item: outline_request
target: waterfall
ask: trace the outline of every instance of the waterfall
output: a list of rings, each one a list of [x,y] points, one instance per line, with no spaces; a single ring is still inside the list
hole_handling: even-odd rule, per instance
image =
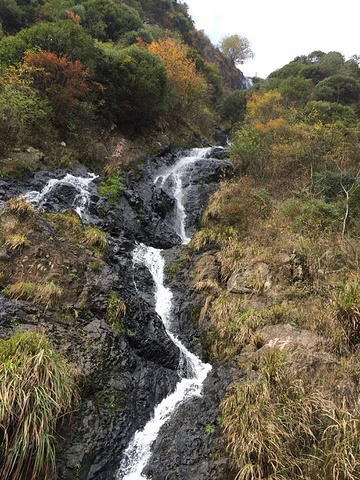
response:
[[[211,368],[210,364],[204,364],[200,359],[190,352],[172,332],[171,326],[172,322],[172,293],[164,284],[164,270],[165,262],[159,249],[141,244],[134,249],[133,256],[134,263],[141,263],[148,268],[153,278],[155,286],[155,309],[161,318],[169,336],[180,351],[180,360],[178,370],[180,380],[177,384],[174,392],[167,396],[155,407],[152,417],[142,430],[137,431],[125,451],[115,480],[140,480],[146,478],[141,473],[151,457],[151,447],[161,428],[174,412],[179,405],[192,397],[201,395],[203,382]],[[186,213],[183,201],[184,194],[182,180],[189,166],[197,160],[205,157],[211,149],[194,149],[189,156],[183,157],[173,166],[155,178],[155,184],[162,186],[171,179],[176,208],[174,223],[176,231],[180,237],[183,244],[187,244],[190,240],[186,233],[185,223],[186,219]]]
[[[86,210],[89,204],[90,195],[89,188],[90,183],[98,177],[90,172],[88,177],[77,177],[67,173],[62,179],[50,179],[41,191],[30,191],[25,194],[24,198],[32,203],[36,207],[41,207],[47,200],[55,187],[60,184],[68,184],[74,187],[77,193],[74,199],[72,206],[81,218],[84,219],[86,215]]]
[[[185,245],[189,243],[190,239],[187,235],[185,230],[186,224],[186,214],[183,200],[184,192],[182,187],[183,183],[183,178],[186,174],[188,169],[196,160],[204,158],[210,153],[211,147],[207,148],[196,148],[191,150],[189,156],[182,157],[176,164],[161,175],[157,176],[154,181],[155,185],[162,187],[167,183],[172,183],[172,191],[175,201],[175,212],[174,227],[176,232],[181,239],[183,244]]]

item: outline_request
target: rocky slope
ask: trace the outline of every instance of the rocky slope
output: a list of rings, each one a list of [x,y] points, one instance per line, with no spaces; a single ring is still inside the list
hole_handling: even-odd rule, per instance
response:
[[[81,401],[71,416],[64,419],[58,446],[58,475],[61,479],[102,480],[114,478],[122,453],[134,432],[146,422],[154,406],[173,389],[177,380],[178,351],[165,332],[162,324],[153,307],[153,286],[148,270],[133,265],[131,254],[135,242],[139,241],[168,250],[173,258],[178,250],[179,239],[173,229],[174,201],[168,188],[153,185],[154,177],[176,161],[181,154],[164,151],[162,155],[144,162],[125,176],[123,194],[116,206],[111,206],[105,197],[101,198],[98,192],[98,178],[88,182],[88,202],[82,224],[74,209],[74,201],[79,192],[78,186],[68,182],[60,182],[38,202],[36,213],[24,217],[8,208],[9,200],[31,191],[41,191],[48,183],[50,178],[62,180],[69,172],[65,170],[43,171],[28,176],[22,182],[8,179],[0,180],[0,199],[4,208],[0,217],[2,224],[3,246],[0,252],[1,283],[5,288],[24,281],[43,286],[45,282],[55,284],[61,289],[61,297],[52,303],[40,304],[23,295],[0,295],[0,335],[6,338],[15,328],[28,329],[40,328],[53,340],[59,350],[77,366],[81,373]],[[170,478],[226,479],[228,468],[226,460],[213,460],[220,447],[218,441],[219,429],[212,431],[216,421],[219,396],[227,383],[227,377],[215,370],[207,382],[204,397],[182,407],[178,412],[175,427],[180,433],[173,448],[167,440],[169,433],[162,433],[155,447],[157,454],[149,468],[153,478],[164,479],[163,472],[168,470]],[[189,173],[185,185],[189,232],[194,231],[208,196],[216,187],[220,177],[232,168],[227,161],[214,158],[224,152],[213,150],[211,158],[199,160]],[[87,241],[90,227],[106,231],[107,247],[103,250],[94,242]],[[189,316],[190,308],[181,290],[176,304],[181,317]],[[7,240],[14,230],[27,238],[24,244],[10,247]],[[195,326],[188,322],[178,331],[190,340],[196,337]],[[74,177],[89,178],[85,169],[70,172]],[[169,455],[169,449],[175,448],[177,453]],[[120,314],[115,308],[125,306]]]

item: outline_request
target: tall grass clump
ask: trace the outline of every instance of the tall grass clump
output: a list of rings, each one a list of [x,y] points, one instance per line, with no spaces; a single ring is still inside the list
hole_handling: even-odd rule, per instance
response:
[[[55,438],[57,421],[64,415],[70,412],[73,402],[77,400],[78,394],[76,383],[77,373],[75,369],[67,360],[54,350],[52,343],[41,333],[35,331],[17,332],[7,340],[0,339],[0,438],[1,442],[0,477],[9,480],[36,480],[46,477],[55,467]]]
[[[353,276],[339,286],[333,297],[333,303],[335,308],[336,320],[343,333],[343,341],[349,349],[354,349],[360,342],[360,276]]]
[[[126,313],[126,306],[122,300],[117,296],[116,292],[110,290],[108,297],[108,304],[106,316],[106,321],[112,328],[117,335],[120,332],[125,332],[124,321]]]
[[[315,386],[309,378],[296,377],[287,358],[287,352],[274,348],[268,348],[258,359],[251,376],[242,383],[235,385],[221,403],[222,422],[228,450],[237,470],[236,480],[290,479],[319,480],[358,480],[360,461],[360,424],[359,411],[352,412],[342,407],[337,407],[320,388]]]
[[[272,207],[271,199],[266,189],[254,188],[251,180],[247,177],[243,177],[235,181],[222,182],[220,189],[215,192],[212,196],[203,217],[203,224],[208,227],[216,225],[222,227],[234,227],[239,230],[242,234],[246,234],[249,227],[253,225],[260,218],[266,218],[270,215]]]
[[[92,247],[98,249],[101,253],[105,253],[107,249],[108,244],[107,240],[106,235],[103,231],[96,227],[92,226],[87,226],[84,230],[84,241],[87,246]]]
[[[9,200],[5,202],[1,211],[1,215],[12,216],[16,217],[22,220],[30,220],[34,219],[36,215],[36,211],[30,202],[28,202],[23,196],[18,198],[14,198]]]
[[[10,298],[18,300],[19,299],[37,303],[45,307],[45,309],[52,307],[57,304],[60,300],[63,292],[61,287],[53,282],[47,282],[37,283],[20,281],[9,285],[2,292]]]

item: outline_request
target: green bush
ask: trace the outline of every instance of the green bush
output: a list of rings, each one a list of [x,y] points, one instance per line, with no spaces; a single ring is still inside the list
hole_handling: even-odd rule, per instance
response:
[[[120,39],[120,43],[121,43],[123,47],[127,47],[137,43],[137,42],[139,38],[145,43],[150,43],[154,40],[149,30],[142,28],[140,28],[142,29],[129,31],[122,35]]]
[[[312,101],[308,102],[304,109],[305,118],[304,119],[305,122],[313,124],[320,122],[327,124],[334,123],[340,121],[348,126],[356,124],[357,120],[357,117],[352,108],[348,106],[337,103],[330,102],[326,101]]]
[[[329,77],[318,83],[315,88],[313,94],[313,99],[326,101],[348,105],[357,102],[360,97],[360,83],[358,79],[348,76],[338,74]]]
[[[53,23],[42,23],[21,31],[17,35],[5,37],[0,41],[0,63],[3,66],[15,65],[22,61],[26,50],[33,49],[38,49],[50,51],[56,54],[63,54],[67,55],[69,59],[73,61],[78,59],[87,66],[93,67],[96,61],[98,51],[95,46],[94,40],[90,37],[80,25],[76,25],[72,20],[63,20]]]
[[[226,97],[222,103],[219,108],[219,112],[222,120],[228,122],[232,125],[236,123],[244,120],[246,111],[246,92],[237,90],[238,91],[233,92]]]
[[[52,112],[48,101],[40,98],[39,93],[30,85],[6,81],[3,85],[0,82],[0,155],[5,155],[9,150],[15,146],[21,146],[27,143],[34,145],[34,138],[44,139],[51,130],[51,124]]]
[[[292,228],[295,232],[303,234],[306,233],[330,232],[339,228],[340,224],[341,216],[335,205],[325,202],[325,200],[318,198],[307,198],[291,198],[286,200],[282,205],[282,212],[290,219]]]
[[[97,65],[96,79],[102,83],[105,87],[102,110],[104,114],[120,124],[140,127],[151,122],[156,116],[164,110],[168,84],[165,65],[156,55],[142,48],[131,46],[119,51],[113,50],[104,50],[102,56]]]
[[[134,9],[123,3],[120,4],[112,0],[89,0],[83,3],[85,10],[85,17],[83,25],[93,37],[103,41],[110,40],[117,41],[121,35],[127,32],[140,29],[142,25],[138,12]]]
[[[261,156],[262,148],[260,136],[257,130],[251,126],[247,126],[237,131],[234,136],[230,150],[230,157],[234,165],[235,171],[244,176],[251,167],[256,169]]]
[[[7,340],[0,339],[0,435],[1,447],[0,468],[1,478],[12,480],[34,479],[44,478],[55,466],[55,443],[56,423],[64,414],[69,413],[72,403],[77,397],[77,390],[76,383],[77,372],[62,356],[55,351],[51,342],[40,333],[33,331],[17,332]]]

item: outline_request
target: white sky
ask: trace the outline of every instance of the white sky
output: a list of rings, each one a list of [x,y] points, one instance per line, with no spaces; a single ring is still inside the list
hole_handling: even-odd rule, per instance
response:
[[[213,44],[217,44],[223,35],[236,34],[245,36],[250,42],[256,58],[239,67],[247,77],[257,75],[262,78],[266,78],[271,72],[283,66],[293,60],[297,55],[307,55],[315,50],[321,50],[326,53],[330,51],[337,51],[341,53],[347,58],[355,54],[360,54],[360,0],[303,0],[295,2],[290,0],[249,0],[242,2],[235,0],[185,0],[189,7],[189,13],[195,22],[196,28],[203,30],[210,38]]]

